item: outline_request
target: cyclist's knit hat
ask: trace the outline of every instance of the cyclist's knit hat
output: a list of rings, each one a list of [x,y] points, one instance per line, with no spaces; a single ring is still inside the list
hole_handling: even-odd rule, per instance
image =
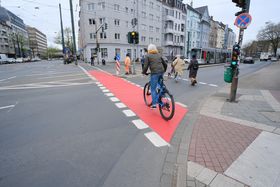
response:
[[[149,44],[148,48],[148,52],[149,54],[153,54],[158,53],[158,51],[155,45],[153,44]]]

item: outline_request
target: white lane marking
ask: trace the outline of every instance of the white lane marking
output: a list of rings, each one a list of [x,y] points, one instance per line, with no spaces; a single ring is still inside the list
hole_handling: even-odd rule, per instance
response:
[[[141,85],[136,84],[136,86],[141,88]]]
[[[74,86],[78,86],[83,85],[93,84],[93,82],[87,82],[85,83],[75,83],[60,85],[34,85],[36,84],[30,85],[30,83],[28,87],[28,85],[15,87],[0,87],[0,90],[16,90],[29,89],[44,88],[60,87]]]
[[[182,80],[186,81],[190,81],[187,79],[182,79]],[[180,78],[179,77],[179,79],[180,79]]]
[[[101,91],[103,92],[106,93],[104,92],[109,92],[109,90],[107,89]]]
[[[187,108],[187,105],[184,104],[179,102],[176,102],[177,104],[182,106],[183,107]]]
[[[44,77],[40,77],[37,79],[48,79],[53,78],[66,77],[72,76],[85,75],[81,73],[78,74],[71,74],[58,76]]]
[[[119,99],[115,97],[111,97],[110,100],[114,102],[116,102],[121,101]]]
[[[42,74],[41,72],[41,74],[37,74],[25,75],[23,76],[32,76],[45,75],[50,75],[63,74],[76,73],[78,72],[59,72],[57,73],[46,73]]]
[[[98,87],[103,87],[103,84],[97,84]]]
[[[7,80],[9,80],[17,77],[15,76],[11,77],[5,79],[1,79],[0,82]]]
[[[121,103],[115,103],[115,105],[119,108],[126,108],[127,106],[125,104]]]
[[[123,110],[123,113],[128,117],[136,116],[136,115],[133,111],[129,110]]]
[[[112,93],[105,93],[106,96],[111,97],[109,96],[114,96],[114,94]]]
[[[101,86],[103,87],[98,87],[103,90],[107,88],[105,87]]]
[[[215,87],[219,87],[217,85],[213,84],[207,84],[210,86]]]
[[[97,86],[98,85],[102,84],[100,82],[96,82]]]
[[[163,139],[156,133],[154,132],[149,132],[144,134],[153,145],[157,147],[170,146],[169,143],[168,143]]]
[[[141,120],[139,119],[135,120],[132,121],[132,122],[137,128],[141,130],[141,129],[145,129],[149,127],[148,125]]]
[[[6,106],[0,107],[0,110],[4,109],[11,108],[15,107],[15,105],[8,105]]]
[[[208,83],[200,82],[198,83],[204,85]]]
[[[145,87],[141,86],[142,89],[145,89],[143,88]]]
[[[88,74],[88,78],[89,76],[92,80],[96,81],[96,79],[88,73],[89,72],[85,70],[82,66],[78,65],[78,66],[87,76]]]

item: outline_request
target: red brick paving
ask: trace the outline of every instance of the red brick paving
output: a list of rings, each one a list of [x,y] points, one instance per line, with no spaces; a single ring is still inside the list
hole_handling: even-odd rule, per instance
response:
[[[261,131],[257,129],[222,120],[201,115],[196,123],[193,131],[190,145],[189,150],[188,160],[192,161],[204,166],[217,172],[223,173],[255,139],[259,135]]]

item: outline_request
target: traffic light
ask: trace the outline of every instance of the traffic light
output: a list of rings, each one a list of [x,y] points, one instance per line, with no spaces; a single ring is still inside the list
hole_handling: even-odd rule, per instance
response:
[[[133,44],[138,44],[139,42],[139,33],[134,31],[130,32],[128,32],[128,36],[127,34],[128,38],[128,43]]]
[[[250,0],[233,0],[231,1],[237,5],[235,6],[242,8],[242,10],[236,13],[235,16],[237,16],[243,13],[247,12],[247,13],[249,12]]]
[[[133,32],[128,32],[127,37],[129,45],[130,44],[134,43],[133,42],[132,35],[131,33]]]
[[[240,46],[237,44],[236,43],[233,47],[232,56],[231,66],[232,68],[236,68],[238,65],[238,57],[240,54]]]

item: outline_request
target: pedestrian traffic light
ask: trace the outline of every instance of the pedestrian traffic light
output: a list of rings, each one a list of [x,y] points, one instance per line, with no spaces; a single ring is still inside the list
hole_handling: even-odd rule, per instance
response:
[[[240,54],[240,46],[237,44],[236,43],[233,47],[232,55],[231,66],[232,68],[236,68],[238,65],[238,57]]]
[[[133,44],[138,44],[139,42],[139,33],[134,31],[130,32],[129,31],[127,36],[128,38],[128,43]]]

